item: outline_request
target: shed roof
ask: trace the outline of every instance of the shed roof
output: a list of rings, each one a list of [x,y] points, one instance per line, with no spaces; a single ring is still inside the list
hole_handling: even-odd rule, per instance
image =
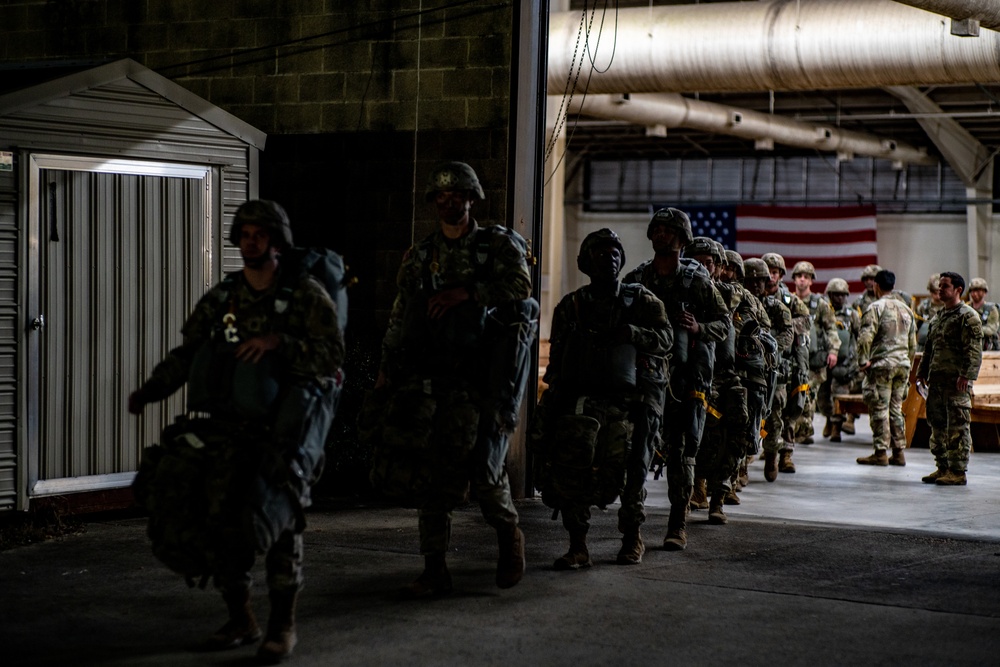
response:
[[[57,99],[126,79],[155,93],[208,123],[258,149],[263,150],[266,139],[265,133],[161,75],[131,59],[126,58],[8,93],[0,95],[0,117],[21,111]]]

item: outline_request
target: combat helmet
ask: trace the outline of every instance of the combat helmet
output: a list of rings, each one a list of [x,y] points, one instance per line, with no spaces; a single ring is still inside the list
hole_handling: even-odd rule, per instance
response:
[[[876,264],[872,264],[867,266],[862,270],[861,275],[861,280],[869,279],[869,278],[873,279],[879,271],[883,270],[882,267]]]
[[[470,191],[475,198],[481,200],[485,199],[485,195],[475,171],[466,163],[454,161],[440,163],[433,168],[429,175],[425,191],[425,201],[431,201],[437,192],[450,190]]]
[[[770,278],[770,273],[768,265],[762,259],[756,258],[750,258],[743,261],[744,277],[744,281],[763,278],[769,280]]]
[[[715,260],[718,266],[723,266],[727,260],[726,255],[726,250],[722,243],[718,241],[713,239],[714,253]]]
[[[786,269],[784,259],[782,256],[776,253],[770,252],[771,253],[766,253],[760,258],[769,269],[776,269],[780,270],[782,275],[785,275]]]
[[[663,208],[656,211],[650,221],[647,227],[647,238],[652,240],[652,233],[654,228],[658,225],[663,225],[680,236],[684,245],[691,243],[694,239],[690,220],[687,214],[680,210],[675,208]]]
[[[828,283],[825,290],[825,294],[829,295],[834,294],[849,294],[850,292],[847,281],[841,278],[833,278]]]
[[[936,273],[930,275],[927,285],[928,292],[935,292],[939,291],[940,287],[940,273]]]
[[[981,289],[988,293],[989,290],[988,285],[985,279],[980,277],[978,277],[971,280],[968,287],[968,292],[977,289]]]
[[[715,261],[718,261],[718,252],[715,246],[715,242],[711,239],[703,236],[699,236],[692,239],[684,248],[684,256],[691,258],[700,255],[705,255],[712,256]]]
[[[737,280],[743,281],[745,275],[744,266],[744,262],[741,255],[737,251],[729,249],[725,249],[726,258],[726,262],[732,266]]]
[[[293,238],[288,215],[282,206],[276,202],[269,200],[252,200],[244,203],[238,208],[229,232],[228,240],[234,246],[239,246],[242,227],[246,224],[257,225],[267,230],[275,246],[289,247],[293,245]]]
[[[815,269],[812,263],[807,261],[800,261],[794,265],[792,272],[793,277],[799,274],[808,274],[814,281],[816,277]]]
[[[616,246],[619,250],[621,254],[621,268],[625,265],[626,258],[624,248],[620,238],[614,231],[608,228],[603,228],[587,235],[582,242],[577,259],[577,265],[580,271],[586,275],[590,275],[591,268],[590,263],[590,253],[596,247],[606,244],[611,244]]]

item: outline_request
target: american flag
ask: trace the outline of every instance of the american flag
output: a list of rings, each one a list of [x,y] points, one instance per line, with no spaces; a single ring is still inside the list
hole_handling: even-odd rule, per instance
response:
[[[768,251],[783,255],[788,272],[786,279],[791,285],[791,271],[796,263],[803,260],[811,262],[817,270],[812,292],[822,292],[830,279],[837,277],[846,279],[852,294],[865,291],[859,275],[865,266],[877,263],[876,216],[874,206],[838,207],[792,207],[740,205],[736,206],[680,206],[690,216],[695,236],[707,236],[740,253],[744,258],[759,257]]]

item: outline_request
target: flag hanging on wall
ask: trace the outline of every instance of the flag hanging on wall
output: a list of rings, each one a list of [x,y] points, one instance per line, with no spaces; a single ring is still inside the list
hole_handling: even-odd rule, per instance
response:
[[[742,205],[738,206],[700,206],[680,207],[690,215],[695,236],[708,236],[737,251],[745,258],[758,257],[767,252],[776,252],[784,258],[787,267],[786,282],[792,283],[791,271],[797,262],[804,260],[813,263],[817,275],[811,291],[821,293],[832,278],[839,277],[847,280],[852,294],[864,292],[859,275],[865,266],[877,263],[876,211],[874,206],[840,207],[792,207]]]

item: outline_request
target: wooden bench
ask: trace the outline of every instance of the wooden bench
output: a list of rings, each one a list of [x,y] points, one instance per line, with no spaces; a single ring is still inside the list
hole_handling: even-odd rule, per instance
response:
[[[971,432],[974,450],[982,452],[1000,452],[1000,351],[988,351],[983,353],[983,359],[978,378],[974,384],[971,417]],[[917,353],[910,374],[910,388],[902,407],[906,423],[906,439],[908,446],[925,448],[929,446],[930,429],[926,422],[926,403],[915,387],[916,370],[919,366],[921,354]],[[834,411],[841,414],[867,414],[867,409],[860,394],[844,394],[834,396]]]

